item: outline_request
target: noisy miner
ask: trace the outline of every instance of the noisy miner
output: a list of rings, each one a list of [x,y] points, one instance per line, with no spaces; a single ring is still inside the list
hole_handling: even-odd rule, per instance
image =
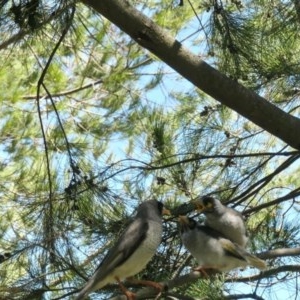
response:
[[[232,208],[227,207],[220,202],[219,200],[209,196],[206,196],[192,201],[196,209],[200,212],[204,213],[206,217],[205,224],[206,225],[218,231],[222,234],[228,239],[235,243],[244,248],[246,246],[248,239],[244,219],[241,213]]]
[[[199,266],[196,270],[200,271],[206,274],[205,270],[210,269],[221,272],[226,272],[238,268],[243,268],[247,266],[252,266],[262,270],[266,268],[266,264],[264,261],[249,253],[243,248],[224,237],[217,231],[205,225],[201,225],[193,219],[185,216],[179,216],[180,229],[182,242],[187,249],[198,262]]]
[[[134,299],[134,293],[127,290],[121,282],[124,278],[129,278],[143,270],[154,255],[161,241],[162,235],[162,214],[169,212],[163,208],[163,204],[155,200],[150,200],[144,202],[138,207],[136,217],[125,230],[116,243],[109,251],[93,275],[79,293],[76,299],[80,300],[84,299],[92,292],[102,288],[109,283],[118,282],[121,289],[128,299]],[[162,288],[159,284],[151,281],[140,281],[141,284],[150,285],[161,290]]]

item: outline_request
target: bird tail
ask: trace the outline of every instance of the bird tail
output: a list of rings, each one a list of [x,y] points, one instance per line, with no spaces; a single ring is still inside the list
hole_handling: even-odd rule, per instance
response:
[[[81,289],[75,298],[75,300],[83,300],[87,298],[89,294],[90,293],[94,291],[95,289],[93,280],[89,281],[88,281],[86,285]],[[100,287],[101,289],[101,286]]]
[[[88,295],[87,291],[84,289],[82,289],[76,297],[75,300],[81,300],[85,299]]]
[[[251,254],[247,253],[246,257],[245,257],[249,264],[261,270],[263,270],[267,268],[267,264],[262,260],[255,256]]]

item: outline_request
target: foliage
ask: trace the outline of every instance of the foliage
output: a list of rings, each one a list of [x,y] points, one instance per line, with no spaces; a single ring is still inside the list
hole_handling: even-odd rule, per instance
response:
[[[91,275],[113,241],[129,221],[137,205],[143,200],[154,197],[162,201],[174,211],[198,195],[212,194],[245,214],[251,240],[249,249],[256,253],[283,248],[297,248],[299,241],[299,225],[296,217],[299,210],[299,155],[263,130],[204,94],[159,61],[104,18],[80,3],[65,1],[1,1],[0,12],[0,86],[1,90],[0,129],[0,191],[2,203],[0,222],[0,249],[4,255],[0,265],[0,299],[67,299],[78,290]],[[190,48],[222,72],[260,94],[291,115],[299,116],[299,8],[294,1],[228,1],[210,0],[202,2],[189,0],[179,7],[179,1],[130,1],[161,26],[167,28]],[[185,287],[176,287],[175,292],[197,299],[230,299],[230,295],[244,294],[242,289],[236,292],[242,279],[246,293],[257,299],[281,299],[283,291],[294,290],[288,299],[297,298],[296,279],[299,265],[297,256],[278,256],[267,261],[274,273],[251,280],[257,272],[253,270],[232,272],[212,282],[200,280]],[[175,218],[165,219],[163,241],[155,257],[139,277],[161,281],[187,273],[194,264],[181,244]],[[100,299],[119,292],[113,285],[99,291]],[[285,265],[295,267],[283,272],[278,268]],[[285,279],[277,280],[278,273]]]

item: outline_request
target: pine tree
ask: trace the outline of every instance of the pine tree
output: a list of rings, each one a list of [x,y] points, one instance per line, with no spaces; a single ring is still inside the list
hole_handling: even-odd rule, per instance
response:
[[[137,277],[168,283],[169,289],[161,295],[162,299],[271,299],[283,298],[297,299],[297,275],[299,271],[299,224],[297,217],[299,208],[298,151],[300,147],[299,126],[299,1],[255,1],[251,2],[229,1],[127,1],[123,0],[71,1],[5,0],[0,4],[0,102],[0,180],[1,209],[0,228],[0,299],[71,299],[94,271],[116,238],[128,223],[139,203],[152,197],[162,201],[174,214],[164,219],[163,241],[151,263]],[[207,280],[191,270],[196,264],[180,241],[176,219],[177,214],[195,215],[189,201],[200,195],[213,195],[244,214],[250,237],[248,250],[268,262],[268,270],[261,273],[254,269],[238,270]],[[116,285],[110,285],[91,295],[91,299],[124,299]],[[137,299],[156,298],[153,292],[129,285],[138,295]]]

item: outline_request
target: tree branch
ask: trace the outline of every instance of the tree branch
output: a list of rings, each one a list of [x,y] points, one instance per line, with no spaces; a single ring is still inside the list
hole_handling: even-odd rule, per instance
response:
[[[283,272],[300,272],[300,265],[285,265],[270,269],[269,270],[263,271],[256,275],[252,276],[243,277],[235,278],[229,278],[224,281],[227,282],[244,282],[255,281],[266,278],[269,278]]]
[[[224,297],[224,299],[234,300],[235,299],[252,299],[259,300],[263,300],[265,299],[259,296],[254,293],[250,294],[243,294],[229,295]]]
[[[262,259],[269,259],[281,257],[292,256],[300,256],[300,248],[279,248],[281,249],[276,249],[263,252],[257,254],[257,258],[258,257]]]
[[[186,284],[190,284],[197,281],[199,278],[203,277],[203,273],[196,271],[194,271],[190,273],[167,281],[161,282],[161,284],[171,291],[174,287],[177,287]],[[136,293],[136,300],[154,298],[158,295],[158,291],[152,288],[143,288]],[[125,300],[128,298],[124,295],[119,295],[115,296],[109,300]]]
[[[243,282],[256,281],[264,278],[268,278],[282,272],[300,272],[300,265],[285,265],[263,271],[256,275],[252,276],[232,278],[233,277],[228,277],[224,282]],[[181,276],[175,278],[167,281],[161,282],[162,286],[166,287],[166,291],[165,295],[168,295],[168,291],[171,291],[173,288],[181,286],[186,284],[190,284],[195,282],[203,277],[203,273],[196,271],[191,272],[191,273]],[[279,257],[290,256],[296,256],[300,255],[300,248],[282,248],[280,249],[275,249],[257,254],[255,255],[262,259],[267,259]],[[137,300],[153,298],[157,297],[158,291],[152,288],[143,288],[136,293],[136,298]],[[117,295],[109,299],[112,300],[127,300],[126,296],[122,295]],[[211,272],[208,276],[214,276],[217,272]]]
[[[53,98],[67,96],[71,94],[76,93],[80,91],[84,90],[99,84],[103,83],[103,80],[101,79],[96,81],[74,89],[65,91],[58,93],[54,93],[50,95],[49,94],[41,95],[40,98],[44,99],[51,98],[49,97]],[[36,100],[36,95],[26,95],[21,98],[24,100]]]
[[[268,202],[262,204],[257,206],[250,209],[245,210],[242,214],[246,216],[254,212],[259,211],[265,208],[280,204],[281,203],[287,201],[300,195],[300,191],[298,187],[297,189],[296,189],[284,196],[278,198],[272,201]]]
[[[275,176],[276,176],[288,168],[300,158],[300,154],[295,154],[291,156],[280,165],[270,174],[269,174],[257,181],[249,187],[241,194],[237,197],[235,199],[231,199],[232,202],[235,202],[235,206],[241,203],[247,198],[254,195],[260,190],[273,180]],[[239,199],[239,201],[235,200]],[[243,213],[246,214],[246,212]]]
[[[136,9],[126,0],[82,0],[83,3],[91,7],[104,16],[133,38],[139,44],[150,51],[188,80],[203,91],[218,101],[234,110],[251,121],[296,149],[300,149],[300,136],[295,128],[300,128],[300,119],[286,113],[262,97],[234,81],[222,74],[202,60],[196,55],[192,53],[179,42],[172,37],[168,32],[160,27],[151,20]]]

